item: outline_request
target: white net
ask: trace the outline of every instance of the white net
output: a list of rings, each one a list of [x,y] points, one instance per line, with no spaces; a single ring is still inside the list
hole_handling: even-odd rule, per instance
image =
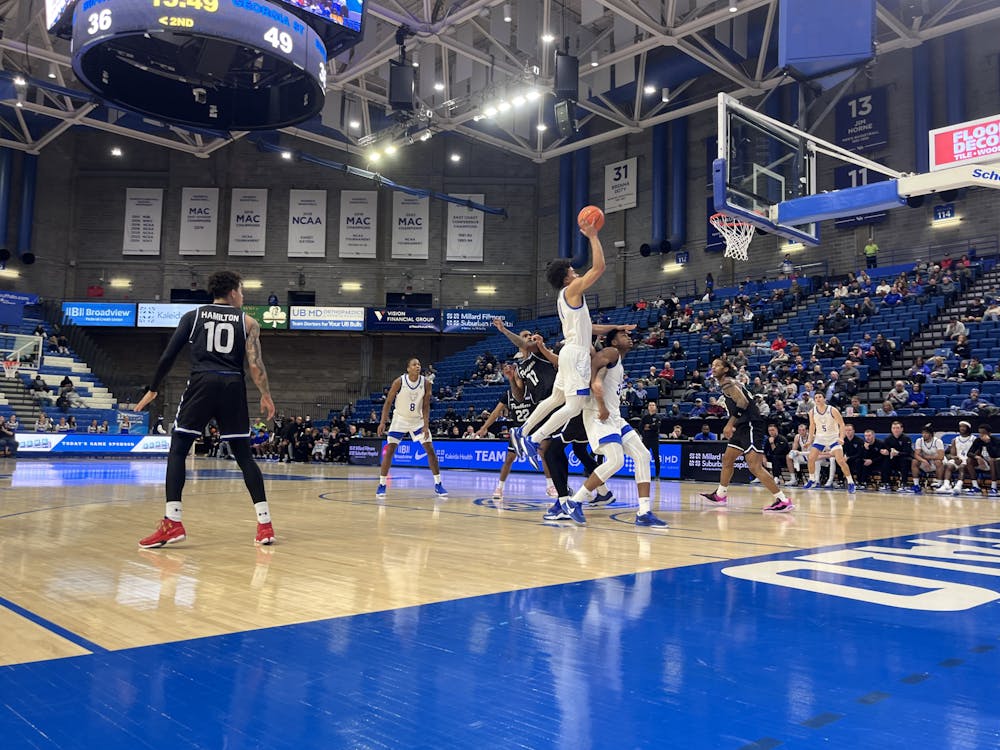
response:
[[[3,366],[4,376],[11,379],[15,378],[20,364],[17,359],[3,359]]]
[[[716,213],[710,217],[710,222],[717,231],[722,235],[726,242],[725,257],[731,258],[742,261],[748,260],[748,249],[755,233],[755,225],[723,213]]]

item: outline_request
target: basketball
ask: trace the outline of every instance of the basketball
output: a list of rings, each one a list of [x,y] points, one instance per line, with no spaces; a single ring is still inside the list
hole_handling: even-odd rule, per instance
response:
[[[583,208],[578,215],[578,225],[582,225],[585,223],[592,223],[598,231],[603,227],[605,219],[603,211],[600,208],[590,205]]]

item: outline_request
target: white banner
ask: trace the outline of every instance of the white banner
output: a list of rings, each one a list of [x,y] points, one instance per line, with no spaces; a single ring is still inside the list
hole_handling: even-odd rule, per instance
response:
[[[323,190],[290,190],[289,220],[288,257],[325,257],[326,251],[327,191]]]
[[[377,207],[378,193],[374,191],[345,191],[341,192],[339,252],[340,258],[359,258],[372,259],[376,258]]]
[[[159,255],[162,225],[163,189],[147,189],[129,188],[126,192],[123,249],[123,255]]]
[[[622,161],[605,165],[605,193],[604,210],[605,214],[636,207],[637,203],[637,184],[636,169],[637,159],[635,157]]]
[[[428,230],[429,198],[410,196],[400,192],[394,192],[392,245],[391,257],[404,259],[428,259],[429,255]]]
[[[265,256],[268,189],[249,189],[233,188],[232,199],[228,251],[229,256]]]
[[[180,255],[215,255],[217,246],[219,188],[183,188],[182,193],[181,219],[179,249]]]
[[[484,212],[449,202],[448,207],[446,261],[483,261]],[[482,204],[485,199],[485,194],[452,194],[453,197]]]

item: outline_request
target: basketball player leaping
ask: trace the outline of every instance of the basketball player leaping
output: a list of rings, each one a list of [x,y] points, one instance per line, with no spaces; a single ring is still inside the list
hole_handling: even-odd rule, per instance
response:
[[[377,433],[379,437],[385,436],[390,407],[394,407],[387,435],[387,443],[382,460],[376,498],[386,498],[386,483],[392,459],[401,440],[407,436],[423,445],[427,453],[428,466],[433,476],[435,496],[444,498],[448,495],[443,486],[437,457],[433,447],[429,424],[431,385],[422,374],[420,359],[414,357],[407,362],[407,372],[395,379],[385,400]]]
[[[185,461],[191,447],[212,418],[216,419],[222,439],[227,440],[241,470],[255,508],[258,523],[255,543],[270,545],[275,539],[261,472],[251,454],[250,443],[251,434],[244,374],[244,359],[259,391],[261,408],[267,420],[276,415],[268,378],[261,355],[260,326],[255,320],[242,312],[243,294],[241,276],[234,272],[216,272],[208,279],[208,291],[213,295],[213,303],[189,312],[182,317],[157,366],[151,385],[134,410],[140,412],[156,398],[158,389],[185,344],[190,344],[191,374],[177,410],[170,442],[165,482],[166,504],[165,516],[154,533],[138,542],[141,548],[154,548],[185,540],[186,532],[181,521],[182,493],[185,481]]]
[[[583,420],[592,451],[604,456],[604,462],[600,464],[568,503],[557,510],[553,508],[545,515],[545,520],[559,520],[567,518],[581,525],[586,523],[582,509],[590,494],[622,468],[626,454],[633,459],[639,499],[639,508],[635,520],[636,526],[665,527],[666,523],[653,514],[650,499],[650,453],[637,433],[620,415],[620,396],[624,382],[624,370],[622,359],[634,346],[628,331],[615,330],[606,334],[604,348],[592,357],[591,397],[583,411]]]
[[[584,293],[599,280],[605,269],[604,253],[595,223],[580,222],[580,231],[589,239],[593,260],[592,266],[582,277],[572,268],[570,259],[562,258],[551,261],[546,269],[546,279],[558,291],[557,308],[562,325],[564,344],[559,354],[559,367],[551,396],[539,404],[523,427],[513,430],[513,439],[516,450],[538,469],[542,465],[538,459],[538,447],[542,441],[557,432],[582,411],[590,392],[592,338],[595,332],[601,335],[617,328],[630,331],[635,326],[593,326]]]
[[[748,468],[774,496],[774,502],[763,512],[779,513],[791,511],[795,507],[777,485],[773,477],[764,466],[764,442],[767,436],[766,424],[757,407],[755,401],[741,384],[735,380],[736,368],[725,359],[719,358],[712,362],[712,374],[720,384],[730,416],[723,430],[723,437],[729,441],[723,456],[719,485],[715,492],[701,494],[704,498],[715,504],[726,504],[728,497],[728,486],[733,476],[736,459],[741,454],[745,456]]]
[[[802,487],[807,490],[819,486],[819,476],[818,459],[821,453],[828,451],[843,471],[849,494],[854,494],[856,489],[855,483],[845,456],[843,446],[844,421],[838,409],[827,404],[824,392],[817,392],[814,397],[814,406],[809,414],[810,422],[809,437],[812,444],[807,458],[810,478]],[[831,461],[829,486],[832,482],[836,469]]]

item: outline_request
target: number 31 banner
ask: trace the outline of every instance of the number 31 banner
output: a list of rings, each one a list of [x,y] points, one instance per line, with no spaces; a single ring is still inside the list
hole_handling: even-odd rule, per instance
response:
[[[637,159],[634,157],[623,161],[605,165],[605,190],[604,213],[610,213],[636,207],[637,203],[637,191],[636,168]]]

